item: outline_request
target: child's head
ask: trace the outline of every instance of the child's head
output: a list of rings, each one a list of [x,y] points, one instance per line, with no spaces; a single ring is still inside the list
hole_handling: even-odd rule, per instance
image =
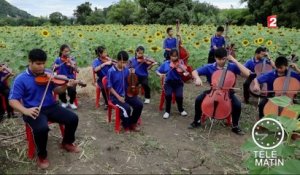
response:
[[[225,64],[225,62],[227,58],[227,50],[224,48],[219,48],[215,50],[215,56],[216,64],[221,67],[223,67]]]
[[[265,47],[261,47],[263,46],[259,47],[256,49],[255,54],[256,58],[260,59],[266,56],[267,52],[267,48]]]
[[[287,58],[283,56],[278,56],[280,57],[276,58],[275,62],[276,70],[280,73],[282,74],[285,73],[285,72],[288,68],[288,62]]]
[[[173,62],[175,62],[179,60],[178,54],[178,50],[174,48],[172,49],[171,50],[169,54],[170,54],[170,60]]]
[[[143,57],[145,49],[143,46],[138,46],[136,49],[135,54],[136,58],[138,58]]]
[[[47,58],[47,54],[41,49],[34,49],[30,51],[28,56],[29,60],[29,66],[32,72],[36,74],[40,74],[44,73],[45,65]]]
[[[224,31],[224,27],[220,26],[218,27],[217,28],[216,33],[219,37],[220,36],[222,35]]]
[[[173,36],[173,31],[172,27],[168,27],[166,31],[169,36]]]
[[[99,57],[106,57],[107,55],[106,48],[104,46],[100,46],[96,48],[98,49],[95,50],[96,55]]]
[[[124,68],[127,64],[129,57],[128,53],[125,51],[120,51],[117,55],[117,62],[118,60],[117,66],[121,68]]]
[[[69,45],[65,44],[63,44],[64,45],[61,45],[59,54],[60,58],[62,56],[69,56],[71,50]]]

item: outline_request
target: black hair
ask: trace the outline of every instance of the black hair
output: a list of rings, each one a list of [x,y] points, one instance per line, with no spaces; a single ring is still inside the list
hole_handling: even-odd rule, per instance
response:
[[[145,49],[143,46],[138,46],[135,51],[135,56],[136,56],[138,51],[143,51],[144,53]]]
[[[95,54],[98,56],[103,53],[106,49],[104,46],[100,46],[95,49]]]
[[[172,27],[168,27],[166,31],[168,34],[172,29],[173,31]]]
[[[267,48],[262,46],[258,47],[255,51],[255,54],[260,54],[262,52],[267,52]]]
[[[128,53],[125,51],[120,51],[117,55],[117,60],[119,61],[123,60],[124,61],[128,61],[129,57]]]
[[[280,56],[276,58],[275,62],[275,66],[278,68],[282,66],[288,66],[288,62],[287,58],[283,56]]]
[[[219,48],[215,50],[215,57],[218,58],[223,58],[227,56],[227,50],[224,48]]]
[[[179,55],[178,50],[176,48],[172,48],[174,49],[171,49],[170,54],[169,52],[170,58],[175,52],[177,56]]]
[[[220,26],[218,26],[216,31],[219,32],[224,32],[224,27]]]
[[[59,53],[59,57],[63,56],[62,55],[63,50],[67,48],[71,49],[70,48],[70,46],[66,44],[62,44],[64,45],[61,45]]]
[[[46,52],[41,49],[32,49],[29,53],[29,55],[28,56],[30,61],[32,62],[41,61],[45,61],[47,60],[47,56]]]

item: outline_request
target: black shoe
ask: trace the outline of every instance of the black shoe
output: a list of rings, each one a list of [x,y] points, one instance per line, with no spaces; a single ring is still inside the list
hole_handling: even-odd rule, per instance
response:
[[[244,135],[245,133],[238,127],[240,126],[236,126],[232,128],[232,132],[233,132],[238,135]]]
[[[201,127],[201,123],[199,122],[192,122],[188,128],[188,129],[192,129]]]
[[[4,122],[4,114],[0,114],[0,124],[3,120]]]

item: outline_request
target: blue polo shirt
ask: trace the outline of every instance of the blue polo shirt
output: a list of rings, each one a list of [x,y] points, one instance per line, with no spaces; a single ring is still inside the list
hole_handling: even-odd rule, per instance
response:
[[[63,75],[67,76],[67,78],[71,79],[75,79],[75,75],[74,70],[71,66],[69,66],[66,64],[61,64],[63,63],[60,57],[59,57],[57,58],[56,59],[54,63],[56,63],[54,64],[60,65],[56,70],[59,75]],[[72,61],[76,62],[75,58],[71,58]]]
[[[111,65],[107,65],[103,67],[97,72],[96,73],[99,79],[102,80],[103,77],[106,76],[107,76],[108,70],[113,66]],[[104,63],[98,58],[94,59],[94,60],[92,64],[93,70],[96,70],[94,69],[102,64]]]
[[[214,51],[214,50],[213,46],[217,46],[215,47],[220,48],[225,45],[225,40],[223,36],[217,37],[219,36],[213,35],[215,36],[211,37],[211,40],[210,51]]]
[[[266,83],[267,85],[268,91],[272,91],[273,89],[273,84],[275,80],[275,79],[279,77],[277,71],[275,70],[271,70],[273,71],[270,71],[264,74],[260,75],[257,79],[259,84],[261,84]],[[300,74],[297,73],[293,71],[291,73],[291,77],[296,78],[299,82],[300,80]],[[286,71],[286,73],[285,76],[287,73]]]
[[[46,85],[37,85],[35,82],[35,77],[29,69],[27,68],[24,72],[20,73],[15,79],[12,85],[9,96],[9,100],[17,100],[22,101],[23,104],[25,108],[37,107],[40,105],[44,92],[46,88]],[[45,99],[42,106],[43,107],[54,105],[56,102],[53,97],[52,93],[55,87],[55,85],[51,83],[49,86]]]
[[[112,88],[121,96],[125,97],[126,91],[128,84],[127,79],[129,75],[129,70],[130,69],[126,68],[121,71],[120,71],[114,66],[113,66],[108,70],[107,81],[107,88]],[[111,97],[113,97],[115,96],[111,94]]]
[[[255,72],[255,66],[260,63],[264,63],[262,62],[266,59],[266,63],[271,65],[271,64],[270,60],[266,58],[263,58],[258,61],[256,61],[254,57],[252,59],[251,57],[248,61],[247,59],[246,63],[243,65],[251,71],[251,72]]]
[[[207,64],[197,69],[198,75],[206,76],[207,77],[207,81],[211,84],[211,78],[213,73],[218,70],[216,62],[215,63],[209,64]],[[240,70],[236,64],[232,63],[228,63],[228,70],[233,72],[235,75],[239,75],[241,73]]]
[[[157,68],[157,71],[162,74],[166,74],[165,82],[166,80],[166,82],[171,81],[182,81],[181,76],[176,70],[177,69],[172,69],[170,66],[170,60],[168,60],[164,62],[161,66]]]
[[[173,38],[169,38],[169,37],[165,39],[163,44],[163,48],[166,49],[166,48],[171,49],[176,48],[177,43],[177,39],[172,37]]]
[[[149,64],[144,63],[146,62],[142,63],[138,62],[136,57],[132,58],[131,57],[130,61],[132,65],[132,66],[135,70],[135,74],[139,77],[147,77],[148,75],[148,70]]]

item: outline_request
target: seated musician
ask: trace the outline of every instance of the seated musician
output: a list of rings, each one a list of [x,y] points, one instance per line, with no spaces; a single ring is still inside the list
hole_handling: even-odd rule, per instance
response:
[[[279,56],[275,61],[275,63],[276,69],[272,71],[266,73],[254,79],[254,84],[255,82],[254,89],[256,91],[260,91],[260,84],[267,83],[268,91],[273,91],[273,84],[276,78],[280,77],[285,76],[287,75],[288,67],[288,62],[287,58],[283,57],[284,56]],[[263,98],[260,102],[258,106],[259,110],[259,117],[260,119],[264,117],[264,112],[263,114],[264,107],[268,101],[268,97],[272,97],[274,96],[274,92],[269,92],[267,97]],[[295,78],[300,81],[300,70],[295,63],[292,63],[291,66],[295,71],[296,72],[292,71],[291,73],[291,77]]]
[[[245,103],[249,103],[250,94],[249,89],[251,83],[256,77],[257,76],[255,72],[255,66],[260,63],[262,64],[264,61],[264,59],[268,59],[266,60],[266,64],[268,64],[275,68],[275,64],[273,60],[269,58],[267,48],[263,47],[258,47],[255,51],[255,56],[247,60],[244,66],[250,70],[251,72],[250,76],[247,78],[243,85],[243,89],[244,101]]]
[[[124,51],[120,51],[117,56],[117,64],[112,66],[108,71],[107,82],[107,87],[110,92],[110,99],[112,103],[119,107],[121,112],[121,116],[122,124],[125,130],[125,133],[129,133],[131,131],[141,131],[137,124],[142,112],[143,104],[137,96],[133,96],[127,93],[128,85],[128,79],[130,72],[128,68],[126,67],[129,57],[128,53]],[[131,112],[131,106],[134,109]]]
[[[211,64],[204,65],[203,67],[199,67],[198,69],[194,70],[192,74],[195,80],[195,84],[198,86],[203,84],[201,79],[200,76],[206,76],[208,82],[211,84],[211,78],[214,72],[218,70],[222,70],[223,69],[225,65],[226,59],[227,59],[232,62],[228,64],[228,70],[232,72],[236,75],[241,75],[245,77],[247,77],[250,75],[250,71],[235,59],[231,55],[227,56],[227,52],[225,48],[220,48],[215,50],[215,58],[216,62]],[[230,97],[232,104],[232,132],[236,133],[236,134],[240,135],[244,134],[240,128],[239,126],[239,122],[241,111],[241,103],[237,97],[234,94],[233,90],[230,90]],[[190,125],[189,129],[196,128],[197,128],[201,126],[201,120],[202,112],[201,105],[206,95],[210,93],[211,90],[207,90],[197,97],[195,101],[195,115],[194,120]]]
[[[29,67],[15,78],[9,96],[9,102],[12,107],[23,114],[23,120],[31,127],[34,137],[34,141],[36,145],[38,158],[37,160],[37,164],[40,168],[44,169],[49,166],[49,162],[47,159],[47,143],[49,127],[48,126],[48,121],[56,122],[65,125],[65,133],[61,145],[62,148],[69,152],[73,152],[77,153],[81,150],[74,144],[75,138],[75,133],[78,123],[78,116],[74,113],[58,105],[55,101],[52,93],[63,93],[67,88],[76,85],[74,80],[70,80],[66,85],[60,86],[56,86],[51,82],[44,99],[43,96],[46,89],[46,85],[38,85],[36,82],[36,77],[40,75],[44,74],[47,57],[46,53],[40,49],[34,49],[29,52]],[[39,111],[42,100],[43,102]]]

